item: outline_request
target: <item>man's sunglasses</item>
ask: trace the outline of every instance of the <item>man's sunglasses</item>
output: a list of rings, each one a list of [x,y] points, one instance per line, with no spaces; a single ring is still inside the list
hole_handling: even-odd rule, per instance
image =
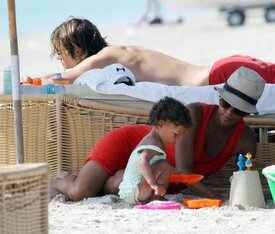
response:
[[[238,109],[236,109],[236,108],[232,106],[222,98],[220,98],[219,103],[222,108],[227,109],[231,107],[233,108],[233,114],[237,115],[235,116],[243,117],[249,114],[250,113],[247,113]]]

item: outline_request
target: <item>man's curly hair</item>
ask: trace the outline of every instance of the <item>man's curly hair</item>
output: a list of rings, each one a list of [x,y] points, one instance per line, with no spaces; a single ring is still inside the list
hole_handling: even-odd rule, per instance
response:
[[[192,126],[192,122],[189,111],[184,105],[184,104],[179,101],[174,99],[175,98],[167,97],[167,96],[163,98],[158,102],[154,104],[150,112],[149,117],[148,124],[152,125],[156,125],[159,120],[169,121],[173,123],[177,126],[181,125],[187,127],[188,127]]]

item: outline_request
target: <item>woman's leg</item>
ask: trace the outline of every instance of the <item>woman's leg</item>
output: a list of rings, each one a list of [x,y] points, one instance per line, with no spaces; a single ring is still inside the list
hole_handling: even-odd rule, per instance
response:
[[[170,177],[173,172],[173,168],[167,161],[163,160],[160,161],[156,163],[157,164],[152,165],[152,170],[156,177],[158,183],[164,185],[167,190],[168,184],[169,186]],[[142,178],[142,180],[138,187],[138,193],[137,197],[138,201],[143,202],[150,200],[159,199],[162,197],[154,195],[154,191],[153,190],[144,178]]]
[[[52,180],[51,185],[51,189],[55,189],[59,191],[63,194],[68,195],[72,200],[77,201],[81,200],[88,197],[94,197],[100,195],[106,181],[110,175],[98,164],[94,161],[90,160],[92,161],[87,162],[81,170],[78,175],[69,175],[63,178],[56,177]]]

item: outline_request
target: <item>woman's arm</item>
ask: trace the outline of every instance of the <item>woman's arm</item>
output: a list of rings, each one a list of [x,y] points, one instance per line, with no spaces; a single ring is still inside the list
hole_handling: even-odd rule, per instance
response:
[[[241,137],[235,152],[234,151],[234,155],[245,154],[249,152],[251,153],[254,158],[256,154],[257,142],[257,137],[253,129],[252,129],[248,126],[247,125]]]
[[[198,104],[194,103],[195,104],[190,104],[186,106],[188,109],[190,113],[193,125],[187,129],[181,137],[177,140],[175,148],[175,161],[176,169],[183,173],[187,174],[191,174],[193,170],[194,152],[194,143],[195,137],[197,130],[199,127],[202,113],[200,108]]]
[[[193,174],[194,152],[194,143],[196,135],[199,130],[202,118],[202,109],[198,103],[197,103],[187,105],[188,110],[189,109],[191,117],[193,124],[194,125],[186,130],[186,131],[176,143],[176,154],[175,158],[176,168],[178,172],[185,174]],[[201,196],[212,198],[217,197],[218,193],[212,189],[208,187],[201,182],[191,185],[186,185],[191,189],[196,192]]]

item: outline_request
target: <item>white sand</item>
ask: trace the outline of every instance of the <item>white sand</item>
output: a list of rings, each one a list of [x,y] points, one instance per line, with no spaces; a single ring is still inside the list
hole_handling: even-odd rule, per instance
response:
[[[184,206],[179,210],[142,210],[134,208],[120,200],[117,196],[110,195],[102,197],[92,198],[79,202],[64,202],[64,196],[59,195],[50,202],[49,209],[49,225],[50,233],[61,234],[110,233],[169,233],[203,233],[208,234],[219,233],[262,233],[266,234],[275,232],[275,227],[274,204],[270,199],[267,203],[267,209],[262,209],[250,207],[234,206],[229,206],[227,201],[219,208],[215,207],[196,209],[190,209]],[[177,194],[175,195],[165,195],[170,200],[182,203],[183,199],[193,197],[188,194]]]
[[[227,202],[220,208],[207,208],[196,210],[192,210],[184,207],[180,210],[172,211],[159,211],[137,210],[120,201],[114,196],[109,196],[93,198],[80,202],[72,202],[64,203],[62,195],[51,201],[49,205],[49,227],[50,233],[71,234],[100,233],[208,233],[275,233],[275,223],[274,206],[272,201],[267,202],[269,209],[261,209],[226,206]],[[139,28],[102,28],[103,33],[111,44],[134,44],[158,50],[168,54],[195,64],[210,64],[222,57],[235,54],[241,54],[253,56],[265,60],[275,62],[275,24],[265,24],[260,11],[253,12],[249,15],[245,26],[237,28],[228,28],[224,20],[224,16],[217,15],[209,16],[196,20],[186,22],[180,25],[150,27],[145,25]],[[49,35],[40,35],[36,37],[20,38],[19,42],[21,74],[38,75],[42,73],[56,72],[62,69],[58,62],[51,62],[49,58]],[[0,69],[9,62],[9,40],[1,40]],[[182,202],[184,196],[179,195],[168,196],[170,200]]]

